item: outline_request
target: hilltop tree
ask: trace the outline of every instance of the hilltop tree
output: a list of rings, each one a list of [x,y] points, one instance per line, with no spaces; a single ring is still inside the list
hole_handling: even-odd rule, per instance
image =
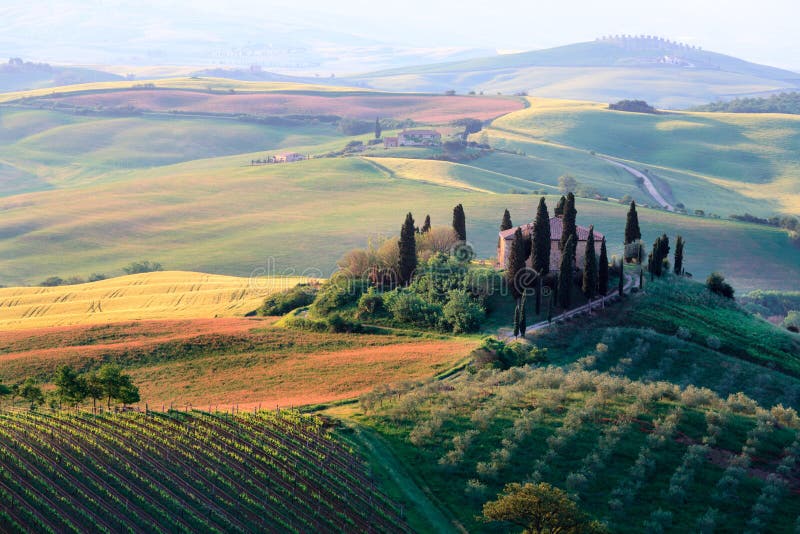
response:
[[[681,235],[677,235],[676,239],[674,257],[674,273],[680,276],[683,272],[683,253],[685,242]]]
[[[541,308],[542,278],[549,273],[551,244],[550,221],[548,210],[545,199],[545,197],[541,197],[539,202],[531,236],[532,260],[532,267],[537,273],[539,286],[536,295],[536,314],[540,314]]]
[[[566,243],[561,258],[558,280],[558,292],[559,302],[563,310],[569,309],[571,304],[571,297],[573,281],[574,264],[576,241],[571,236]]]
[[[87,395],[87,390],[85,382],[81,376],[69,366],[63,365],[57,369],[54,381],[56,388],[56,397],[64,404],[75,406],[84,400]]]
[[[453,211],[453,221],[452,225],[455,232],[457,236],[460,241],[467,241],[465,214],[462,204],[458,204]]]
[[[706,283],[707,289],[713,293],[717,294],[730,299],[734,299],[734,290],[732,286],[726,282],[724,276],[718,272],[713,272],[707,279]]]
[[[565,206],[566,202],[566,198],[565,196],[561,196],[554,210],[554,216],[559,217],[563,216]]]
[[[423,225],[421,229],[421,233],[424,234],[428,233],[431,229],[431,226],[430,215],[426,215],[426,217]]]
[[[594,228],[592,224],[589,229],[589,234],[587,239],[584,260],[584,264],[582,284],[582,291],[584,295],[590,302],[597,295],[598,281],[598,273],[597,258],[594,245]]]
[[[398,242],[399,254],[398,276],[400,285],[409,285],[417,266],[416,241],[415,235],[414,220],[412,214],[409,212],[406,217],[405,221],[401,228],[400,237]]]
[[[522,273],[526,265],[525,247],[524,243],[525,239],[522,233],[521,228],[517,228],[512,243],[506,270],[506,279],[514,300],[518,302],[524,290],[522,286]]]
[[[496,500],[485,503],[483,507],[483,520],[487,522],[496,521],[508,522],[524,529],[525,534],[564,533],[588,533],[600,531],[600,527],[591,521],[587,517],[569,497],[564,491],[547,483],[531,484],[510,483],[506,485],[503,491]]]
[[[509,211],[505,208],[500,227],[500,231],[510,230],[513,226],[510,215]]]
[[[382,129],[379,118],[377,117],[376,116],[375,125],[375,139],[380,139],[382,134]]]
[[[608,294],[609,271],[609,266],[605,238],[602,239],[598,268],[598,294],[602,297]]]
[[[576,221],[577,212],[575,208],[575,198],[572,193],[568,193],[563,213],[562,222],[562,234],[560,243],[562,252],[565,248],[566,243],[571,237],[573,240],[576,247],[578,240]]]

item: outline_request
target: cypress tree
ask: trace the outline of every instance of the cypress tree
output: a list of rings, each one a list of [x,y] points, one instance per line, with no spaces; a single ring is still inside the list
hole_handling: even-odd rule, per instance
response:
[[[521,272],[525,269],[526,257],[524,251],[524,243],[525,239],[520,228],[517,227],[511,247],[506,272],[506,279],[514,300],[518,302],[523,290],[517,278]]]
[[[566,197],[562,195],[557,204],[554,210],[554,216],[558,217],[563,216],[565,204],[566,204]]]
[[[621,258],[618,263],[619,269],[618,291],[620,298],[624,298],[624,262]]]
[[[461,241],[467,241],[465,215],[463,207],[460,203],[453,209],[453,221],[452,225],[457,237]]]
[[[382,134],[382,129],[379,118],[377,117],[376,116],[375,127],[375,139],[380,139]]]
[[[399,271],[398,276],[400,285],[409,285],[417,266],[417,261],[415,235],[414,220],[412,214],[409,212],[406,217],[405,221],[401,228],[400,239],[398,243],[399,251]]]
[[[514,336],[518,338],[520,331],[520,306],[519,302],[515,305],[513,325],[514,323]]]
[[[524,337],[526,332],[526,295],[523,294],[520,300],[519,324],[518,328],[520,336]]]
[[[541,312],[541,305],[542,278],[548,274],[550,269],[551,234],[550,229],[550,219],[545,199],[545,197],[541,197],[539,202],[531,236],[532,241],[531,245],[532,251],[532,267],[538,274],[538,291],[536,292],[535,309],[537,315]]]
[[[592,225],[589,229],[589,234],[587,239],[585,252],[582,285],[582,291],[584,295],[590,302],[597,295],[598,281],[598,274],[597,257],[594,246],[594,230]]]
[[[500,231],[504,231],[512,228],[513,226],[510,215],[509,210],[505,209],[500,226]]]
[[[431,227],[430,215],[426,215],[426,217],[423,226],[421,230],[421,233],[426,233],[430,231]]]
[[[627,218],[626,222],[624,244],[629,244],[641,239],[641,235],[635,201],[631,201],[629,210],[627,214]]]
[[[662,274],[664,261],[668,259],[669,255],[670,248],[669,243],[669,239],[667,235],[663,234],[660,241],[659,246],[659,253],[658,258],[660,263],[658,269],[658,275],[661,276]]]
[[[573,238],[575,248],[577,245],[578,239],[576,223],[576,218],[577,212],[575,208],[575,198],[572,193],[568,193],[564,209],[562,220],[562,234],[560,243],[562,251],[564,250],[568,239]]]
[[[603,239],[601,243],[601,247],[598,268],[598,292],[601,297],[603,297],[608,294],[609,268],[606,245],[605,239]]]
[[[574,266],[574,260],[576,244],[574,239],[570,237],[565,245],[561,258],[558,280],[558,290],[559,302],[563,310],[569,310],[571,303],[571,295],[573,282]]]
[[[683,252],[685,241],[679,234],[676,238],[674,257],[674,273],[679,276],[682,275],[683,269]]]

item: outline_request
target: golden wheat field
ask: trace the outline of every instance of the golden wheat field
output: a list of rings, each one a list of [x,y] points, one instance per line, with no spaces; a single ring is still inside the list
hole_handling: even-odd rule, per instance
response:
[[[86,284],[52,287],[24,287],[0,288],[0,331],[77,324],[92,324],[134,320],[218,317],[239,316],[256,309],[268,294],[292,287],[306,279],[298,277],[265,277],[245,278],[180,271],[166,271],[131,275]]]

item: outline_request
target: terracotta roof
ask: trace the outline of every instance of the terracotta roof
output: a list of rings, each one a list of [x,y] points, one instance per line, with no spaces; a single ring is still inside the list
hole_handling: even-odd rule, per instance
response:
[[[563,220],[559,217],[551,217],[550,223],[551,240],[560,240],[563,232]],[[589,234],[589,229],[580,225],[576,227],[579,241],[587,241]],[[499,234],[502,239],[507,240],[513,240],[517,227],[515,227],[508,230],[502,231]],[[530,235],[533,228],[533,221],[520,227],[524,235]],[[604,239],[604,235],[595,230],[594,235],[595,242]]]

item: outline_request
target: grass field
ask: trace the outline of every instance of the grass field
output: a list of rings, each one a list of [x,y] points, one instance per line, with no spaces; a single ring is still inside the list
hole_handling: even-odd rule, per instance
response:
[[[124,276],[85,284],[51,287],[30,287],[0,288],[0,331],[75,324],[90,324],[147,319],[220,317],[241,316],[259,307],[267,295],[292,287],[305,279],[297,277],[263,277],[244,278],[179,271],[168,271]]]
[[[291,93],[230,94],[224,95],[181,90],[131,90],[86,94],[64,97],[49,98],[42,103],[54,102],[93,108],[99,107],[110,108],[131,106],[138,109],[165,112],[169,111],[276,116],[291,115],[335,115],[343,117],[373,120],[378,117],[402,120],[409,119],[428,124],[446,124],[456,119],[469,117],[486,121],[525,107],[520,98],[488,96],[480,97],[407,94],[408,95],[374,92],[365,92],[359,95],[341,94],[332,91],[313,93]]]
[[[155,407],[192,405],[199,408],[218,407],[285,407],[324,403],[353,398],[369,391],[377,384],[423,379],[445,371],[467,356],[476,341],[441,337],[421,338],[392,335],[357,335],[316,333],[272,327],[273,319],[218,318],[214,319],[151,320],[65,327],[40,328],[7,332],[0,341],[0,366],[4,383],[12,383],[30,376],[48,382],[59,365],[70,365],[77,369],[90,370],[108,362],[119,364],[132,375],[141,392],[142,402]]]
[[[750,114],[721,114],[674,112],[658,115],[618,112],[607,110],[605,105],[586,102],[549,100],[532,98],[528,109],[505,116],[493,122],[493,127],[539,140],[546,140],[584,150],[590,150],[635,162],[658,173],[677,174],[670,181],[676,200],[691,208],[698,207],[726,215],[742,207],[742,198],[728,206],[723,199],[713,201],[703,200],[699,180],[711,185],[711,190],[728,189],[752,203],[751,213],[758,210],[758,204],[767,204],[766,209],[797,214],[800,210],[800,166],[796,157],[800,144],[800,118],[788,115]]]

